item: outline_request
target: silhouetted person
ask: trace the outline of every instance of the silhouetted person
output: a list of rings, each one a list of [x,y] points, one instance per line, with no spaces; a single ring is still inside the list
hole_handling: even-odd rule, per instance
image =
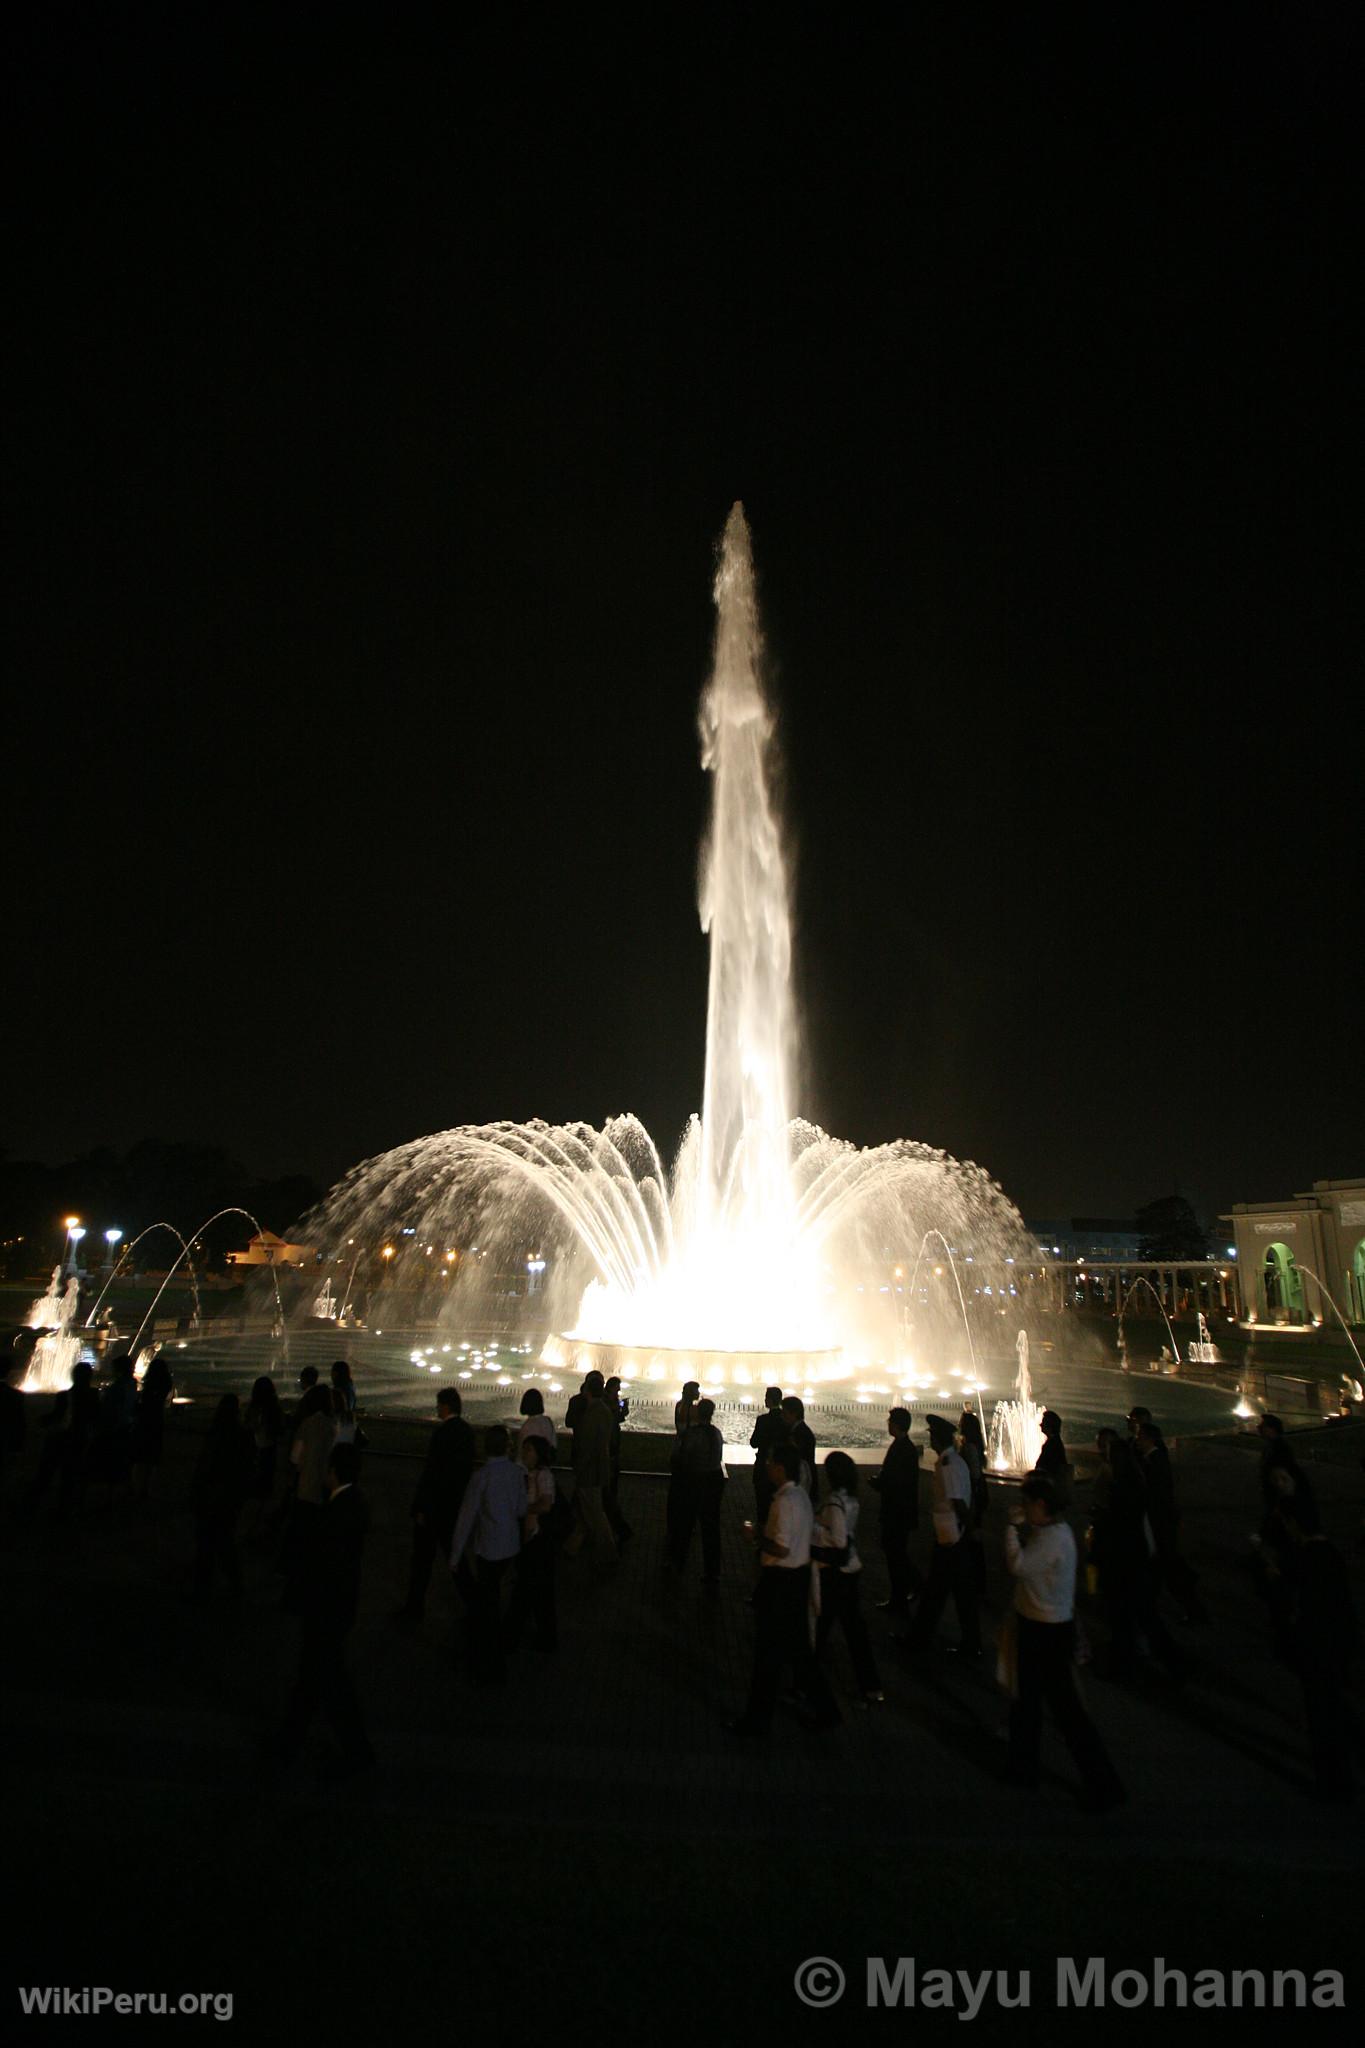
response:
[[[267,1374],[255,1379],[244,1422],[253,1443],[253,1476],[251,1490],[252,1499],[261,1504],[259,1512],[263,1513],[273,1499],[278,1467],[279,1447],[285,1432],[285,1417],[274,1382]]]
[[[1097,1440],[1108,1462],[1092,1503],[1092,1557],[1098,1571],[1099,1592],[1111,1633],[1109,1673],[1120,1677],[1132,1674],[1144,1656],[1151,1655],[1175,1677],[1184,1677],[1188,1663],[1157,1613],[1147,1514],[1146,1490],[1132,1442],[1105,1430]]]
[[[88,1479],[111,1488],[130,1480],[138,1406],[138,1391],[133,1357],[125,1355],[115,1361],[112,1379],[100,1395],[96,1428],[88,1463]]]
[[[887,1426],[891,1440],[878,1475],[873,1482],[880,1501],[880,1537],[890,1583],[889,1598],[876,1604],[894,1615],[904,1616],[922,1584],[921,1575],[909,1557],[909,1536],[918,1528],[920,1451],[910,1438],[911,1414],[899,1406],[888,1413]]]
[[[1260,1469],[1263,1516],[1261,1534],[1263,1542],[1278,1552],[1285,1548],[1286,1540],[1282,1518],[1279,1512],[1282,1497],[1274,1476],[1279,1471],[1288,1473],[1292,1481],[1292,1514],[1299,1528],[1306,1534],[1316,1533],[1319,1527],[1319,1516],[1312,1489],[1286,1438],[1282,1421],[1277,1415],[1262,1414],[1257,1430],[1263,1446]]]
[[[360,1436],[357,1414],[358,1398],[349,1363],[345,1360],[336,1360],[331,1367],[331,1383],[333,1391],[333,1407],[336,1424],[336,1441],[359,1444]]]
[[[587,1405],[587,1374],[579,1389],[569,1400],[563,1420],[563,1429],[571,1434],[576,1431],[578,1422]]]
[[[787,1435],[788,1425],[781,1412],[783,1393],[781,1387],[769,1386],[765,1391],[764,1410],[757,1418],[750,1439],[750,1446],[754,1449],[753,1484],[755,1499],[755,1526],[762,1530],[773,1494],[767,1476],[767,1459],[772,1446]]]
[[[1317,1797],[1332,1803],[1350,1803],[1354,1797],[1354,1752],[1360,1741],[1349,1697],[1350,1672],[1359,1639],[1347,1570],[1340,1552],[1319,1531],[1307,1532],[1295,1518],[1292,1477],[1278,1467],[1276,1514],[1282,1526],[1283,1542],[1275,1547],[1268,1564],[1277,1647],[1301,1680],[1311,1759]]]
[[[161,1462],[163,1449],[165,1412],[174,1387],[173,1377],[163,1355],[158,1353],[146,1367],[138,1392],[131,1453],[133,1491],[143,1498],[149,1492],[151,1474]]]
[[[788,1440],[795,1445],[804,1466],[800,1479],[814,1503],[817,1488],[816,1443],[813,1433],[805,1421],[804,1403],[798,1396],[785,1396],[781,1404],[781,1412],[786,1422]]]
[[[254,1469],[254,1452],[250,1436],[241,1425],[239,1397],[229,1392],[220,1398],[197,1462],[191,1489],[196,1535],[193,1586],[197,1599],[211,1596],[216,1576],[221,1572],[231,1598],[241,1598],[241,1575],[236,1543],[236,1528],[241,1509],[249,1493]]]
[[[525,1390],[519,1404],[519,1412],[524,1419],[521,1424],[516,1439],[518,1448],[531,1436],[542,1436],[546,1442],[553,1459],[557,1447],[557,1433],[550,1417],[546,1414],[543,1395],[538,1388],[532,1387]]]
[[[619,1495],[621,1468],[621,1441],[624,1419],[629,1410],[629,1401],[622,1397],[620,1377],[612,1376],[605,1381],[603,1399],[611,1424],[610,1457],[610,1480],[603,1496],[603,1509],[617,1546],[622,1546],[631,1539],[634,1532],[620,1508]]]
[[[461,1396],[454,1387],[442,1386],[436,1395],[437,1420],[429,1440],[426,1460],[411,1504],[412,1546],[407,1597],[400,1617],[415,1622],[422,1617],[433,1562],[437,1555],[448,1559],[459,1513],[475,1466],[476,1447],[473,1429],[463,1420]]]
[[[339,1780],[373,1767],[375,1759],[362,1722],[358,1701],[346,1662],[345,1645],[357,1613],[368,1514],[358,1484],[359,1454],[354,1444],[337,1444],[331,1453],[325,1477],[326,1494],[315,1536],[303,1556],[299,1582],[300,1658],[298,1676],[279,1734],[272,1747],[285,1760],[298,1752],[315,1714],[321,1712],[331,1727],[338,1745],[338,1758],[328,1776]]]
[[[337,1436],[333,1390],[315,1380],[303,1395],[296,1410],[289,1458],[295,1482],[285,1535],[283,1563],[291,1579],[287,1602],[294,1607],[299,1596],[297,1578],[302,1557],[316,1530],[328,1495],[328,1471]]]
[[[506,1617],[507,1648],[516,1648],[528,1618],[533,1625],[533,1648],[544,1653],[553,1653],[558,1647],[555,1576],[557,1543],[552,1527],[556,1501],[556,1484],[550,1462],[550,1449],[542,1437],[527,1437],[520,1446],[519,1459],[526,1472],[526,1502],[522,1546],[517,1558],[516,1575]]]
[[[1012,1619],[1015,1632],[1015,1693],[1010,1715],[1009,1777],[1015,1782],[1036,1786],[1039,1775],[1042,1708],[1045,1702],[1081,1773],[1083,1807],[1098,1812],[1123,1802],[1126,1792],[1078,1693],[1074,1668],[1076,1545],[1053,1486],[1047,1478],[1036,1474],[1025,1479],[1005,1537],[1005,1563],[1015,1582]]]
[[[723,1437],[714,1422],[715,1403],[708,1398],[697,1403],[693,1424],[680,1441],[681,1468],[676,1478],[679,1494],[672,1535],[671,1559],[675,1570],[684,1568],[694,1527],[700,1522],[704,1583],[713,1586],[719,1583],[720,1515],[725,1482]]]
[[[35,1507],[55,1479],[58,1486],[59,1513],[69,1513],[81,1503],[87,1457],[98,1426],[99,1397],[92,1384],[93,1368],[89,1361],[78,1360],[73,1368],[71,1388],[58,1393],[39,1425],[45,1437],[30,1502]]]
[[[505,1651],[502,1623],[502,1585],[507,1569],[519,1555],[528,1496],[526,1466],[510,1458],[507,1429],[497,1424],[484,1432],[485,1463],[473,1474],[463,1498],[454,1533],[449,1560],[452,1572],[458,1573],[467,1551],[473,1558],[474,1586],[469,1625],[471,1675],[485,1682],[501,1682],[505,1676]]]
[[[574,1432],[573,1463],[575,1476],[574,1527],[564,1546],[565,1555],[575,1555],[586,1540],[596,1563],[615,1562],[617,1553],[615,1540],[602,1503],[611,1480],[612,1419],[604,1399],[604,1378],[596,1369],[587,1375],[583,1390],[584,1400]]]
[[[681,1435],[690,1427],[694,1418],[695,1407],[700,1397],[700,1385],[694,1381],[688,1381],[683,1386],[680,1397],[674,1408],[674,1424],[675,1434]]]
[[[819,1609],[815,1647],[817,1658],[823,1658],[828,1639],[837,1624],[842,1630],[853,1665],[856,1681],[865,1704],[880,1703],[885,1698],[861,1609],[862,1566],[855,1541],[859,1515],[857,1468],[845,1452],[832,1452],[823,1461],[828,1494],[816,1515],[812,1541],[812,1557],[817,1573]]]
[[[811,1540],[814,1519],[808,1492],[799,1483],[801,1455],[793,1443],[779,1442],[769,1455],[769,1476],[774,1492],[764,1531],[751,1530],[759,1552],[761,1571],[755,1602],[755,1643],[753,1672],[747,1706],[738,1720],[730,1724],[731,1732],[747,1736],[763,1736],[769,1729],[784,1668],[790,1667],[796,1691],[818,1726],[835,1726],[841,1717],[811,1648],[810,1625]]]
[[[984,1598],[986,1587],[986,1568],[984,1542],[982,1532],[987,1506],[986,1444],[980,1420],[975,1409],[965,1408],[960,1414],[957,1425],[958,1450],[967,1466],[971,1485],[971,1508],[966,1536],[968,1547],[967,1559],[979,1599]]]
[[[901,1640],[912,1653],[927,1653],[944,1607],[951,1596],[959,1621],[960,1641],[953,1649],[957,1655],[973,1660],[980,1656],[978,1598],[967,1539],[972,1509],[970,1473],[955,1447],[953,1426],[944,1417],[930,1416],[924,1418],[936,1460],[931,1479],[933,1542],[927,1586],[908,1631]]]
[[[1069,1503],[1072,1473],[1072,1465],[1063,1440],[1063,1426],[1061,1416],[1047,1408],[1039,1419],[1044,1440],[1033,1470],[1035,1475],[1047,1479],[1053,1490],[1053,1498],[1057,1508],[1063,1508]]]
[[[1155,1593],[1166,1587],[1179,1605],[1184,1620],[1197,1623],[1207,1622],[1208,1614],[1199,1595],[1197,1577],[1181,1553],[1178,1514],[1170,1455],[1158,1424],[1149,1419],[1138,1424],[1136,1449],[1145,1489],[1147,1514],[1155,1549],[1150,1563]]]

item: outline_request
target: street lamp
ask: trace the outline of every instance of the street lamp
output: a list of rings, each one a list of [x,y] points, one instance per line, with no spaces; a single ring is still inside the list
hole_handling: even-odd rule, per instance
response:
[[[116,1248],[122,1239],[124,1233],[118,1228],[109,1228],[104,1231],[104,1236],[108,1249],[108,1263],[112,1266],[116,1257]]]

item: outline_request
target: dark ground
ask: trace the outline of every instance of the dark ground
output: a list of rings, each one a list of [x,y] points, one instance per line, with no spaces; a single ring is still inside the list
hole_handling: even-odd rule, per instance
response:
[[[374,1519],[353,1660],[383,1770],[364,1785],[324,1789],[311,1766],[279,1778],[256,1762],[256,1743],[288,1691],[294,1644],[266,1547],[247,1533],[243,1605],[189,1605],[186,1482],[201,1415],[173,1414],[152,1506],[90,1504],[76,1522],[18,1516],[12,1474],[4,1520],[5,1735],[11,1768],[6,1810],[16,1982],[233,1991],[235,2029],[246,2038],[461,2027],[499,2015],[493,2035],[576,2038],[644,2028],[748,2042],[760,2031],[904,2028],[908,2019],[863,2009],[863,1957],[915,1955],[921,1968],[1033,1970],[1030,2034],[1052,2023],[1055,1957],[1101,1955],[1121,1965],[1336,1967],[1346,1971],[1348,2011],[1365,1989],[1357,1964],[1359,1818],[1310,1798],[1298,1686],[1269,1656],[1265,1616],[1241,1562],[1257,1513],[1255,1446],[1248,1439],[1190,1442],[1178,1462],[1189,1552],[1202,1570],[1213,1626],[1183,1632],[1199,1670],[1183,1689],[1158,1679],[1129,1690],[1086,1676],[1088,1698],[1134,1795],[1127,1809],[1100,1820],[1079,1814],[1064,1754],[1036,1796],[1000,1786],[1002,1702],[989,1667],[959,1673],[944,1655],[917,1677],[880,1649],[889,1701],[823,1736],[781,1719],[766,1749],[740,1748],[719,1723],[742,1699],[749,1659],[748,1569],[739,1527],[752,1502],[747,1476],[733,1479],[726,1504],[724,1582],[717,1598],[702,1593],[699,1559],[677,1583],[662,1572],[663,1482],[628,1478],[623,1503],[638,1532],[616,1577],[594,1580],[581,1560],[561,1568],[562,1651],[555,1662],[524,1652],[504,1693],[476,1691],[453,1669],[447,1587],[434,1586],[426,1628],[414,1638],[388,1620],[402,1593],[413,1462],[370,1453],[363,1476]],[[1363,1429],[1353,1426],[1296,1437],[1360,1596]],[[806,2012],[791,1989],[795,1967],[810,1954],[840,1959],[851,1982],[838,2016]],[[1170,2023],[1112,2008],[1060,2015],[1061,2033]],[[871,1496],[867,1498],[867,1598],[884,1590]],[[1279,2024],[1326,2040],[1342,2016],[1308,2011]],[[1028,2025],[986,2003],[971,2039]],[[47,2039],[59,2021],[17,2019],[18,2038]],[[953,2013],[916,2010],[916,2029],[954,2027]],[[841,1646],[835,1646],[835,1684],[852,1688]],[[1183,2014],[1209,2038],[1212,2015]]]

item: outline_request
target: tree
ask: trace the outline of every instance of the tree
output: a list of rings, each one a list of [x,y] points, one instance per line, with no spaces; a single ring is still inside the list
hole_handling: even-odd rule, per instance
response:
[[[1204,1260],[1209,1256],[1208,1237],[1189,1202],[1183,1196],[1172,1195],[1151,1201],[1138,1211],[1135,1220],[1140,1237],[1139,1254],[1141,1259],[1157,1262]]]

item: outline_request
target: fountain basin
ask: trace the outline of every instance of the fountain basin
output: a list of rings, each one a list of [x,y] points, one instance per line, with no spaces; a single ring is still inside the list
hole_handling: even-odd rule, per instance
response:
[[[567,1335],[551,1335],[542,1349],[540,1363],[564,1374],[600,1371],[605,1378],[618,1377],[623,1381],[663,1381],[675,1386],[694,1379],[704,1388],[782,1384],[790,1390],[844,1377],[847,1369],[842,1350],[728,1350],[603,1343]]]

